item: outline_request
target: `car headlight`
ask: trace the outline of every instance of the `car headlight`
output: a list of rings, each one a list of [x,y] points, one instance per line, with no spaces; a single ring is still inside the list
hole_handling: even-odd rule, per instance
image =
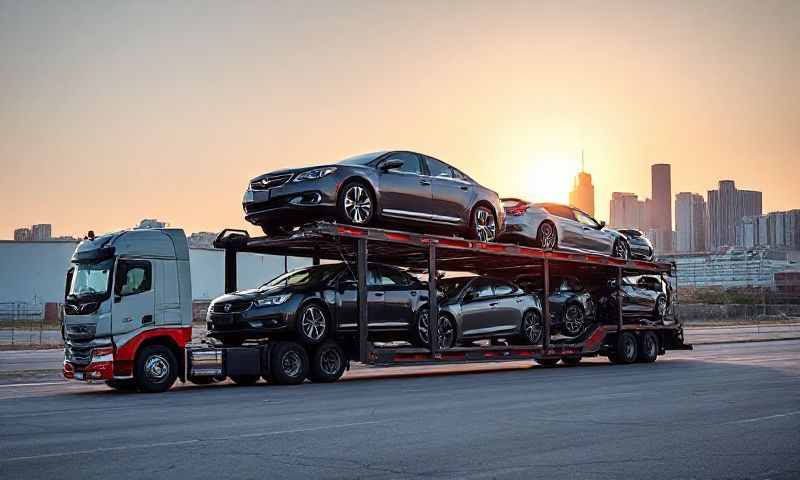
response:
[[[295,177],[293,181],[296,182],[318,179],[334,173],[338,169],[335,167],[325,167],[307,171],[300,174]]]
[[[255,303],[258,306],[278,305],[286,302],[292,294],[282,294],[284,295],[271,296],[256,300]]]

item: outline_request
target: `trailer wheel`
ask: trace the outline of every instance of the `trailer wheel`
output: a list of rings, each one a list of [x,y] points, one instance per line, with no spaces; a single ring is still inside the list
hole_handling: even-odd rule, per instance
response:
[[[321,344],[314,353],[308,378],[313,382],[320,383],[334,382],[340,378],[346,369],[347,363],[344,352],[336,342],[330,340]]]
[[[230,377],[233,382],[237,385],[242,386],[250,386],[256,384],[260,377],[259,375],[237,375]]]
[[[658,338],[654,332],[649,332],[644,332],[640,338],[639,351],[637,360],[642,363],[651,363],[656,361],[659,350],[659,345]]]
[[[134,377],[136,384],[140,391],[148,393],[158,393],[168,390],[174,383],[177,377],[177,362],[174,355],[170,349],[163,345],[148,345],[142,349],[136,357],[134,373]]]
[[[566,356],[561,358],[561,362],[565,365],[570,366],[576,366],[581,362],[582,358],[582,356],[578,355],[573,355],[571,356]]]
[[[137,386],[133,379],[127,379],[123,380],[109,380],[105,381],[106,385],[115,390],[123,392],[131,392],[136,390]]]
[[[555,367],[559,360],[558,358],[534,358],[535,362],[542,366],[547,367]]]
[[[278,342],[271,351],[270,366],[271,370],[270,375],[271,380],[277,384],[288,384],[292,385],[302,383],[309,371],[309,360],[306,351],[298,344],[294,342]]]
[[[623,332],[617,339],[614,351],[608,353],[608,358],[612,363],[621,364],[629,364],[635,362],[638,356],[638,343],[636,338],[631,332]]]

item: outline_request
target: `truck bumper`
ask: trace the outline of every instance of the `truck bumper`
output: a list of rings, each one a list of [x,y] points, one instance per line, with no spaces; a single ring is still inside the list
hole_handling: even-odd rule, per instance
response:
[[[66,379],[86,381],[101,380],[109,380],[114,379],[113,365],[113,361],[107,361],[91,362],[89,365],[79,366],[64,360],[63,371],[63,375]]]

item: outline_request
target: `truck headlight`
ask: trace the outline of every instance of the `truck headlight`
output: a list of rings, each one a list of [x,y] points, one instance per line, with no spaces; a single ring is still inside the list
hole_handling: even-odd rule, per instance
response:
[[[333,173],[338,169],[335,167],[325,167],[323,168],[313,169],[302,173],[296,176],[293,181],[298,182],[308,180],[313,180],[321,178]]]
[[[271,296],[256,300],[255,303],[257,306],[261,306],[278,305],[286,302],[290,298],[291,294],[282,294],[284,295]]]

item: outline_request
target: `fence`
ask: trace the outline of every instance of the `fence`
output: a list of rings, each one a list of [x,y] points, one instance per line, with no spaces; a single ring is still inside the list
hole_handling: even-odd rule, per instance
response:
[[[59,318],[60,304],[34,304],[19,302],[1,302],[0,307],[0,345],[51,346],[58,346],[62,344]]]

